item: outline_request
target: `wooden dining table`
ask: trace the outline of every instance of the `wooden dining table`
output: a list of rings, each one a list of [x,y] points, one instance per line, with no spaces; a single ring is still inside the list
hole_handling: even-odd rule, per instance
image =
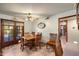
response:
[[[34,37],[31,33],[30,35],[26,35],[22,37],[25,41],[28,41],[35,40],[35,35]]]
[[[34,42],[35,40],[35,36],[31,34],[26,34],[22,37],[21,42],[21,47],[23,51],[24,49],[24,47],[26,43],[30,42]]]

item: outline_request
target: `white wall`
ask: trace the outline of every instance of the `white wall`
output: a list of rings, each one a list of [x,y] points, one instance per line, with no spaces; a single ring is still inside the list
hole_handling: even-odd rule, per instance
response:
[[[24,32],[30,32],[31,34],[32,30],[32,23],[30,21],[26,21],[25,19],[24,26]]]
[[[69,10],[71,11],[66,11],[62,13],[56,14],[58,15],[51,16],[49,20],[47,20],[41,19],[34,22],[33,25],[34,29],[33,27],[33,31],[38,32],[36,31],[41,31],[43,36],[42,40],[43,42],[47,42],[49,39],[49,34],[50,32],[54,33],[58,33],[58,18],[71,15],[76,14],[76,11],[74,10]],[[44,29],[40,29],[37,27],[38,23],[41,23],[39,22],[43,22],[47,25],[46,26]]]
[[[38,32],[42,32],[42,37],[43,35],[42,40],[44,42],[46,42],[49,38],[49,33],[52,32],[51,25],[52,24],[54,24],[52,22],[54,21],[51,20],[39,19],[39,20],[34,22],[33,25],[33,31]],[[46,24],[46,27],[43,29],[38,28],[38,23],[39,23],[42,22]],[[53,26],[52,25],[52,27],[53,27]]]

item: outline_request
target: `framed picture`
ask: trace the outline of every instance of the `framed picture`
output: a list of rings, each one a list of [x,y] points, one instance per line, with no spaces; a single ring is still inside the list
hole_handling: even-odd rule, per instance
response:
[[[46,24],[42,22],[41,21],[38,25],[38,28],[42,29],[46,27]]]

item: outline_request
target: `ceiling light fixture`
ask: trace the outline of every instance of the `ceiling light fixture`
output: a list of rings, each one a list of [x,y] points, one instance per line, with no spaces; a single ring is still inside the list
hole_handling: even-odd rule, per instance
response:
[[[40,18],[36,16],[31,14],[32,13],[28,13],[26,14],[27,18],[26,20],[28,20],[32,22],[35,20],[39,19]]]

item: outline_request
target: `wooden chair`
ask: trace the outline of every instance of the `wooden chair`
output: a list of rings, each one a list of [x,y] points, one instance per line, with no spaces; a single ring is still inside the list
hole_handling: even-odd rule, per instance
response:
[[[32,33],[35,37],[35,32],[33,32]]]
[[[47,42],[46,47],[47,48],[49,47],[47,46],[52,46],[54,50],[55,54],[55,56],[62,56],[63,55],[63,51],[61,43],[61,39],[60,41],[57,37],[57,34],[53,33],[50,33],[50,40]]]
[[[47,50],[49,46],[53,47],[55,50],[56,45],[57,35],[56,33],[50,33],[50,38],[48,42],[47,41],[46,46]]]
[[[63,51],[61,43],[61,41],[62,40],[58,39],[56,41],[55,53],[55,56],[62,56],[63,55]]]
[[[37,47],[41,48],[41,43],[42,33],[38,34],[35,34],[35,47],[37,50]]]
[[[25,46],[26,46],[30,49],[32,49],[32,48],[34,45],[33,41],[27,41],[23,39],[25,38],[22,38],[21,41],[21,47],[20,47],[23,52]],[[25,34],[26,37],[27,35],[30,36],[32,35],[30,34]]]

